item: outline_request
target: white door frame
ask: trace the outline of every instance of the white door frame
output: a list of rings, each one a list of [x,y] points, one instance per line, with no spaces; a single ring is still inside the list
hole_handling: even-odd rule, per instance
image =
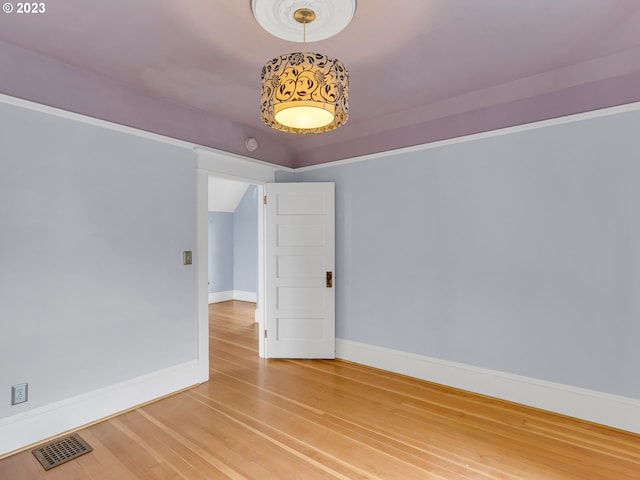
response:
[[[208,304],[208,177],[213,176],[251,183],[258,186],[258,198],[262,198],[264,190],[264,184],[275,182],[275,171],[294,171],[288,168],[257,161],[252,159],[229,153],[212,150],[196,148],[195,150],[198,156],[196,192],[197,198],[196,202],[197,208],[196,217],[197,233],[195,259],[197,270],[198,300],[198,373],[201,383],[209,380],[209,327]],[[256,320],[259,324],[259,331],[264,332],[264,209],[259,207],[258,220],[259,225],[258,282]],[[259,335],[259,355],[264,357],[264,337]]]

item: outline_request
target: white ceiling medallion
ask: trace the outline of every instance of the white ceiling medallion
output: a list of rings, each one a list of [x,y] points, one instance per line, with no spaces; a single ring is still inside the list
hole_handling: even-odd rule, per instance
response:
[[[306,38],[307,42],[319,41],[330,37],[338,33],[346,27],[353,18],[356,7],[356,0],[252,0],[251,5],[254,16],[260,25],[268,32],[275,36],[288,41],[302,42],[300,23],[294,19],[294,12],[302,8],[311,9],[316,15],[316,21],[307,25]]]

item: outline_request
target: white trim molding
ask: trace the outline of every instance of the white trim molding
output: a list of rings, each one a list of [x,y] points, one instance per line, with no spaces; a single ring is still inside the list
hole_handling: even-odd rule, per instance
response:
[[[199,363],[195,360],[103,388],[0,419],[0,457],[66,432],[92,423],[192,386],[199,384]]]
[[[275,172],[280,170],[292,172],[294,170],[287,167],[276,165],[227,152],[223,152],[208,148],[199,146],[193,146],[194,150],[198,157],[198,169],[206,172],[210,175],[248,183],[261,184],[273,182],[275,178]]]
[[[219,292],[212,293],[208,293],[208,304],[217,303],[232,300],[236,300],[256,303],[257,298],[257,294],[253,292],[234,290]]]
[[[275,172],[279,170],[294,171],[286,168],[251,160],[230,154],[200,147],[194,147],[198,158],[198,180],[202,186],[197,192],[198,218],[198,239],[197,258],[199,271],[198,308],[199,314],[198,321],[200,334],[199,339],[199,353],[204,376],[204,362],[204,356],[208,357],[208,303],[212,303],[208,296],[208,284],[207,280],[208,264],[208,180],[209,175],[256,184],[258,188],[258,198],[262,198],[264,190],[264,183],[275,182]],[[263,217],[265,209],[259,209],[258,220],[258,233],[259,237],[258,256],[258,290],[255,301],[260,305],[264,305],[264,222]],[[264,311],[262,308],[256,308],[256,320],[262,324]],[[259,342],[259,355],[263,357],[263,338]],[[206,336],[201,332],[207,332]]]
[[[198,319],[198,359],[200,370],[199,374],[201,383],[209,379],[209,315],[207,299],[208,293],[208,224],[208,189],[209,181],[207,172],[197,171],[196,178],[196,250],[195,265],[197,273],[197,297]]]
[[[336,339],[336,357],[342,359],[433,382],[537,408],[640,434],[640,400],[604,393],[468,365],[341,339]]]
[[[223,302],[233,300],[233,291],[224,291],[220,292],[208,293],[208,304]]]
[[[233,292],[233,299],[241,301],[248,302],[256,303],[257,297],[257,296],[256,292],[252,292],[235,290]]]
[[[574,114],[508,127],[500,128],[488,131],[419,144],[410,146],[328,162],[294,169],[281,168],[280,170],[298,173],[366,161],[403,154],[433,149],[478,140],[555,126],[623,113],[640,110],[640,102],[625,104]]]

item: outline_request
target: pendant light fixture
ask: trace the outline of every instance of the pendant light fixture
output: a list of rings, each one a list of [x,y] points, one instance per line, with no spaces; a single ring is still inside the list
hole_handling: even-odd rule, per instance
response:
[[[317,133],[332,130],[344,124],[348,117],[348,72],[343,63],[337,59],[326,55],[306,51],[307,25],[317,20],[317,12],[307,6],[298,6],[295,1],[288,0],[285,6],[289,8],[289,12],[282,8],[286,0],[273,0],[269,2],[272,8],[265,8],[265,2],[253,0],[252,7],[257,20],[267,30],[282,38],[291,39],[291,32],[273,27],[279,23],[273,20],[280,16],[290,14],[294,21],[301,26],[304,47],[303,51],[282,55],[271,60],[263,66],[261,78],[261,117],[266,124],[281,131],[296,133]],[[355,0],[323,0],[314,2],[314,8],[319,7],[321,11],[329,11],[338,16],[337,22],[327,18],[315,33],[314,40],[325,38],[334,34],[348,24],[355,10]],[[297,1],[302,4],[309,4],[309,1]],[[290,27],[290,22],[281,22]],[[292,6],[299,7],[290,12]],[[265,11],[273,15],[264,15]],[[275,9],[276,15],[272,14]]]

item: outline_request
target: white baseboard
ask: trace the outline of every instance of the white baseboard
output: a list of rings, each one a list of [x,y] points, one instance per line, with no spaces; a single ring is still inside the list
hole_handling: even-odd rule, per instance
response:
[[[237,300],[249,302],[256,302],[257,296],[255,292],[251,292],[235,290],[230,290],[232,291],[227,291],[211,293],[208,294],[208,304],[217,303],[232,300]]]
[[[342,359],[477,393],[585,420],[640,434],[640,400],[540,380],[428,357],[340,339],[336,339],[336,356]]]
[[[0,456],[26,447],[63,433],[108,417],[136,406],[140,405],[199,383],[198,361],[192,361],[74,397],[20,413],[0,420]]]
[[[256,303],[257,297],[257,296],[256,292],[251,292],[234,290],[233,292],[234,300],[238,300],[247,302],[251,302]]]
[[[233,300],[233,291],[222,291],[224,292],[220,292],[210,293],[208,295],[208,302],[209,304],[213,303],[217,303],[226,301]]]

